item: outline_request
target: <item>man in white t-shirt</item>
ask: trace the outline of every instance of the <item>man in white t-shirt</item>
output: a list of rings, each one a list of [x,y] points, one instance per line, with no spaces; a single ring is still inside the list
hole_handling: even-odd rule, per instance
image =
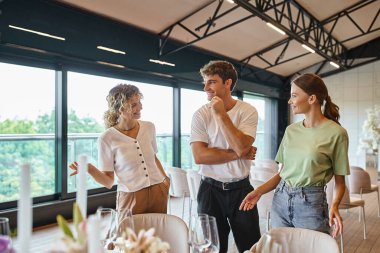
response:
[[[259,220],[257,207],[246,213],[238,210],[241,202],[244,198],[253,188],[249,182],[249,173],[252,161],[255,157],[256,150],[252,145],[255,139],[258,119],[257,111],[254,107],[245,102],[233,99],[231,93],[237,81],[237,72],[231,63],[224,61],[211,61],[202,68],[200,72],[204,80],[204,89],[210,102],[199,109],[193,115],[190,141],[195,162],[200,165],[200,172],[202,179],[198,195],[198,213],[204,213],[216,217],[220,243],[220,253],[228,252],[228,237],[230,230],[232,230],[238,250],[242,252],[250,249],[252,245],[258,241],[260,237]]]

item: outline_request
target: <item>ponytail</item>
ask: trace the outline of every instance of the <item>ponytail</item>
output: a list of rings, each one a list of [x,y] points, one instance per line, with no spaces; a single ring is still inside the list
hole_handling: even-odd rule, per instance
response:
[[[119,115],[117,113],[113,112],[110,111],[112,110],[107,110],[104,114],[104,120],[105,128],[107,129],[116,125],[118,122]]]
[[[324,111],[323,113],[325,117],[334,121],[338,124],[340,125],[339,120],[340,116],[339,111],[339,107],[331,101],[331,99],[329,95],[328,97],[327,95],[326,100],[324,107]]]

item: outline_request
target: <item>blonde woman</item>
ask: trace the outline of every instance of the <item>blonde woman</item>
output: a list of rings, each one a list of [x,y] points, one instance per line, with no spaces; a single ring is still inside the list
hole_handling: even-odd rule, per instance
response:
[[[91,164],[88,167],[88,173],[100,184],[110,189],[114,185],[115,175],[118,183],[117,190],[117,201],[116,206],[118,213],[130,208],[133,214],[146,213],[167,213],[167,207],[168,195],[170,182],[161,164],[156,155],[157,149],[155,127],[153,123],[140,120],[142,107],[141,101],[142,95],[136,86],[127,84],[119,84],[110,90],[107,97],[108,105],[108,109],[104,115],[104,121],[107,129],[99,138],[98,142],[99,148],[98,168]],[[77,163],[75,162],[68,166],[75,171],[71,175],[77,174]]]

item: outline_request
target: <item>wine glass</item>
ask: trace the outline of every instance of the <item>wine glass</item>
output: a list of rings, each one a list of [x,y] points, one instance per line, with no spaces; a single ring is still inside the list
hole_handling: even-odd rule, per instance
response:
[[[193,253],[200,253],[207,252],[206,250],[210,247],[211,243],[210,223],[208,215],[204,214],[199,214],[201,215],[195,215],[191,216],[189,227],[189,243]]]
[[[117,224],[116,213],[114,209],[110,208],[98,208],[96,214],[100,221],[100,238],[102,246],[105,247],[110,243],[116,240],[117,234]]]
[[[218,232],[216,218],[212,216],[208,216],[209,220],[210,228],[210,241],[211,243],[207,250],[204,252],[211,253],[218,253],[220,249],[220,244]]]
[[[9,223],[9,219],[4,217],[0,217],[0,252],[7,252],[10,248],[11,250],[11,241]]]

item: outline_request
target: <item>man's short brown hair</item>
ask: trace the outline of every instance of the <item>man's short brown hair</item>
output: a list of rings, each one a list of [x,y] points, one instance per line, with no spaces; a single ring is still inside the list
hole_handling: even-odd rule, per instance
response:
[[[229,79],[233,80],[232,81],[231,89],[230,90],[232,91],[237,81],[237,72],[233,65],[230,63],[226,61],[216,60],[218,61],[211,61],[205,65],[200,69],[200,73],[204,79],[205,76],[218,75],[219,75],[223,81],[224,82]]]

